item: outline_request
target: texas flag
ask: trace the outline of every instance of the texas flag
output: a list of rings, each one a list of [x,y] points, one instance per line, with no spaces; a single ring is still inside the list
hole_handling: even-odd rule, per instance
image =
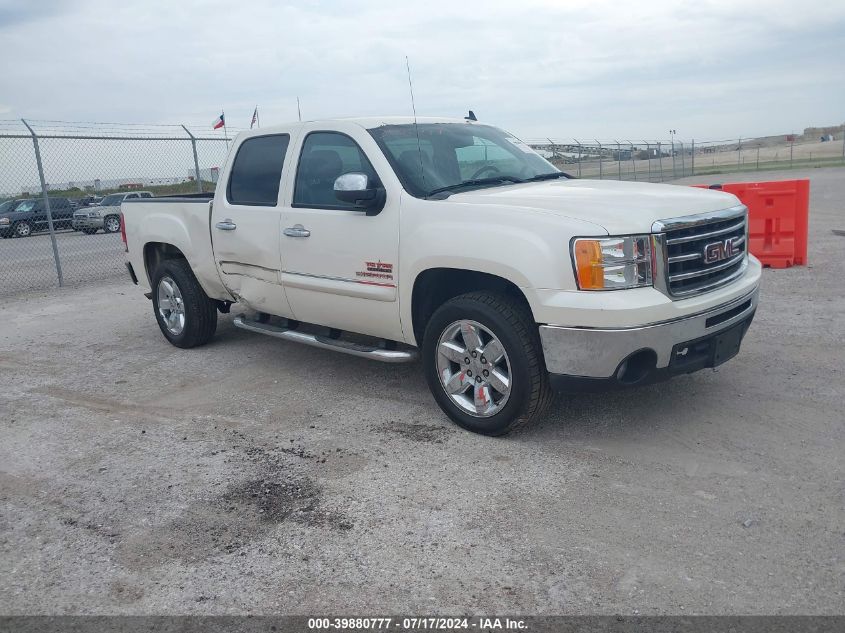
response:
[[[224,127],[225,123],[224,118],[224,114],[222,113],[213,121],[212,125],[214,130]]]

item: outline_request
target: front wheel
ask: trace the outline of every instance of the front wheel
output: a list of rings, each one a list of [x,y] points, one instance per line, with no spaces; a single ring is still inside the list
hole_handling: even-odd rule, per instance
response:
[[[207,296],[195,277],[186,260],[182,259],[171,259],[163,261],[157,268],[153,277],[153,309],[159,326],[166,339],[177,347],[190,348],[205,344],[212,338],[216,330],[217,316],[217,305]]]
[[[431,391],[440,407],[454,422],[470,431],[493,436],[507,434],[527,424],[542,415],[552,398],[536,326],[528,310],[519,302],[508,296],[484,292],[473,292],[453,298],[438,308],[427,324],[422,346],[425,374]]]
[[[115,233],[119,231],[121,227],[120,220],[119,216],[115,215],[111,215],[104,218],[103,226],[104,232],[109,233]]]

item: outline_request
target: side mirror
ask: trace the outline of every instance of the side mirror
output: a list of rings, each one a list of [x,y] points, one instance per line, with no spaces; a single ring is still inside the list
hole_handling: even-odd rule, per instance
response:
[[[351,172],[339,176],[334,182],[333,188],[336,198],[341,201],[352,204],[356,207],[365,211],[368,216],[376,215],[383,209],[386,197],[384,188],[373,185],[366,174],[358,172]]]

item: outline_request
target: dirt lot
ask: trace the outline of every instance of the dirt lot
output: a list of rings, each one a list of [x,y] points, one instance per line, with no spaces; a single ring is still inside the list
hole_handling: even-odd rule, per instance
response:
[[[845,240],[830,231],[845,228],[845,170],[813,170],[810,267],[765,272],[760,310],[739,357],[721,368],[623,394],[559,398],[547,420],[517,436],[498,440],[470,435],[449,424],[427,392],[420,366],[388,366],[243,333],[223,317],[214,343],[191,352],[173,348],[160,336],[148,301],[127,281],[16,297],[0,306],[0,609],[6,613],[480,613],[843,613],[845,587],[843,469],[845,413]]]

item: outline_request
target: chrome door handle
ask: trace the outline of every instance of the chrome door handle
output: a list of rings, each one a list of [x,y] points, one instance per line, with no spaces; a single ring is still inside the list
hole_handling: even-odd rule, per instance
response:
[[[215,225],[217,229],[222,230],[230,231],[236,229],[236,224],[232,220],[227,218],[219,222]]]
[[[296,226],[285,228],[283,234],[290,237],[310,237],[310,230],[304,228],[301,224],[294,225]]]

